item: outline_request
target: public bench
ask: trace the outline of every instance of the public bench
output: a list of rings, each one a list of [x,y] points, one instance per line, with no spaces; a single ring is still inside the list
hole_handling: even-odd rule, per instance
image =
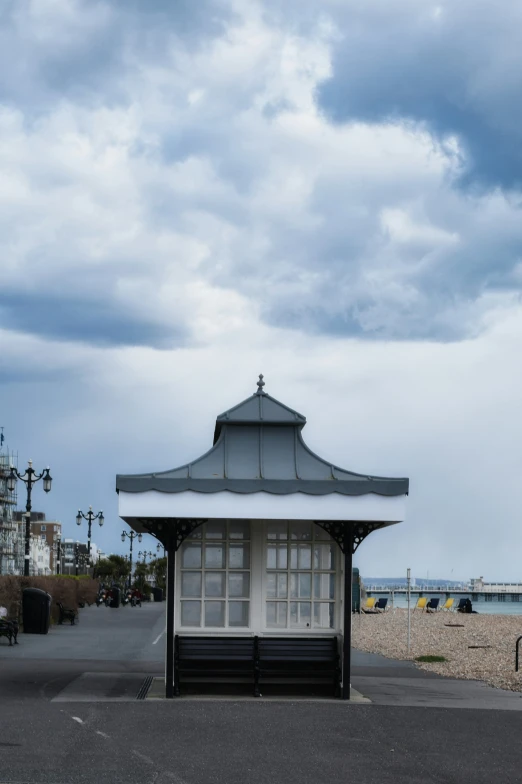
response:
[[[17,622],[5,619],[0,619],[0,637],[5,636],[9,641],[9,645],[12,646],[14,639],[14,644],[18,644],[17,638],[19,627]]]
[[[174,650],[174,673],[175,695],[180,696],[180,684],[186,676],[191,677],[220,678],[225,676],[246,677],[254,684],[254,637],[218,637],[184,636],[176,635]]]
[[[259,697],[261,683],[271,681],[286,682],[290,680],[324,682],[331,684],[333,695],[338,697],[340,689],[340,661],[336,637],[211,637],[175,635],[174,654],[174,673],[175,695],[179,696],[185,678],[218,678],[232,677],[245,679],[252,684],[254,696]]]
[[[56,602],[59,609],[59,617],[58,624],[62,625],[64,620],[69,620],[72,626],[73,624],[74,626],[77,615],[76,610],[65,608],[61,602]]]
[[[339,696],[341,676],[340,661],[337,637],[287,637],[283,638],[269,637],[259,637],[257,641],[259,677],[257,687],[269,679],[284,682],[289,680],[323,682],[331,685],[333,696]]]

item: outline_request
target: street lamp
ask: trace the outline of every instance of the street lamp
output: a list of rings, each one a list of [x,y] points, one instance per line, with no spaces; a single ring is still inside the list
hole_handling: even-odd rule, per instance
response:
[[[146,562],[146,558],[149,557],[153,558],[153,553],[150,551],[145,551],[143,552],[141,551],[138,552],[138,556],[140,559],[143,555],[143,560],[145,564]]]
[[[121,536],[122,543],[123,541],[124,543],[127,536],[130,540],[130,555],[129,560],[130,564],[129,579],[129,589],[131,585],[132,575],[132,558],[133,542],[136,537],[138,538],[138,542],[141,543],[143,538],[141,533],[137,533],[132,530],[130,533],[123,530]]]
[[[56,535],[55,540],[53,546],[53,550],[56,570],[56,574],[59,575],[61,572],[61,537]]]
[[[156,547],[156,549],[159,557],[159,555],[160,551],[162,547],[162,546],[159,542]],[[163,545],[163,557],[165,557],[165,548]]]
[[[48,467],[38,475],[32,467],[32,460],[28,460],[28,467],[23,475],[19,473],[15,467],[11,465],[7,485],[9,492],[14,492],[17,479],[21,480],[25,483],[27,490],[26,512],[25,549],[24,576],[29,576],[30,546],[30,533],[31,511],[32,507],[31,500],[32,487],[38,480],[43,479],[43,488],[46,493],[50,492],[52,479],[49,467]]]
[[[88,554],[90,557],[91,549],[91,528],[93,520],[99,519],[99,523],[100,527],[103,526],[104,520],[103,512],[101,511],[95,514],[92,511],[92,506],[89,506],[89,512],[85,515],[79,508],[76,518],[76,522],[79,527],[82,522],[82,518],[88,521]]]
[[[86,553],[81,553],[81,545],[78,543],[76,543],[74,551],[75,557],[75,573],[78,577],[78,570],[79,566],[84,567],[88,561],[88,557]]]

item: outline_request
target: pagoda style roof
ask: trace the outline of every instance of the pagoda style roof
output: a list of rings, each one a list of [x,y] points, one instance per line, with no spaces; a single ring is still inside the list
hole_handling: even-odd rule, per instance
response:
[[[165,493],[177,493],[186,491],[209,493],[228,491],[235,493],[254,493],[262,491],[275,494],[304,493],[314,495],[326,495],[332,493],[354,496],[372,493],[385,496],[408,494],[409,482],[408,478],[387,478],[355,473],[339,467],[315,454],[304,442],[301,431],[306,423],[306,417],[263,392],[264,382],[260,375],[257,393],[218,416],[216,422],[213,447],[200,457],[182,466],[164,472],[116,476],[116,488],[118,492],[140,493],[153,490]]]

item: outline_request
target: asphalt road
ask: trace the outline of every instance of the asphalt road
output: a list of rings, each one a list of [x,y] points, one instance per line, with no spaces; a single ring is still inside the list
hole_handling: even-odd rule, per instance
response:
[[[373,704],[348,704],[337,701],[279,701],[182,699],[171,701],[114,701],[123,692],[116,684],[162,672],[164,645],[164,604],[138,608],[88,608],[82,612],[79,627],[57,627],[46,636],[20,635],[20,645],[11,649],[0,639],[0,784],[164,784],[171,781],[180,784],[345,784],[352,781],[364,784],[489,784],[498,780],[505,784],[522,782],[522,711],[426,707],[378,704],[378,690]],[[356,655],[353,681],[371,679],[375,691],[381,678],[421,685],[426,682],[434,695],[441,680],[410,667],[373,657]],[[61,701],[86,675],[113,683],[110,698],[99,701]]]

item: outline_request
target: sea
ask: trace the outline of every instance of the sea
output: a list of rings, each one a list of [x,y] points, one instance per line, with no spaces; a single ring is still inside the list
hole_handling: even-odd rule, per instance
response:
[[[447,592],[441,593],[425,591],[423,595],[428,598],[440,598],[439,608],[443,605],[447,598],[455,598],[454,608],[457,606],[461,598],[470,598],[473,610],[481,614],[514,615],[522,615],[522,594],[516,596],[514,602],[510,595],[505,595],[500,602],[496,596],[483,596],[473,599],[472,594],[461,593],[448,597]],[[407,595],[402,593],[393,595],[393,606],[395,607],[407,609]],[[388,606],[392,607],[392,599],[391,592],[387,591],[377,592],[371,591],[371,596],[379,598],[384,597],[388,598]],[[411,605],[412,610],[416,606],[418,597],[417,595],[411,594]]]

